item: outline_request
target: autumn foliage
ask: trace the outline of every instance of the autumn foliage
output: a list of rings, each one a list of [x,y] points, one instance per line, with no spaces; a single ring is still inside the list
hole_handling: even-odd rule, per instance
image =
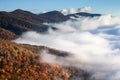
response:
[[[75,70],[71,68],[72,69],[65,67],[61,66],[57,64],[50,64],[44,63],[40,63],[38,54],[36,54],[30,51],[25,48],[24,48],[17,44],[10,42],[2,40],[0,40],[0,80],[59,80],[57,79],[68,80],[75,72]]]
[[[6,40],[12,40],[18,37],[17,35],[5,29],[1,28],[0,29],[0,38]]]

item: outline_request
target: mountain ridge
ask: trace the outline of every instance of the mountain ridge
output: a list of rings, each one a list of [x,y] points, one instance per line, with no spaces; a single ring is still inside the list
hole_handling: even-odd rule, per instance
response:
[[[1,11],[0,14],[0,25],[1,29],[4,29],[11,32],[12,33],[13,33],[18,36],[20,36],[23,32],[30,31],[42,32],[43,33],[47,32],[49,28],[50,27],[42,23],[56,23],[63,22],[69,20],[71,16],[77,17],[76,15],[87,17],[90,17],[101,16],[100,14],[96,14],[84,13],[79,13],[67,15],[62,14],[61,12],[57,11],[56,10],[40,14],[35,14],[31,12],[25,10],[17,9],[11,12]],[[54,29],[53,27],[52,29]]]
[[[102,15],[100,14],[95,14],[97,13],[93,14],[85,12],[80,12],[78,13],[66,15],[70,17],[71,16],[76,17],[77,19],[78,16],[87,17],[98,17]]]
[[[78,80],[76,79],[85,80],[89,80],[90,76],[91,76],[90,73],[79,68],[74,67],[70,66],[70,67],[57,64],[43,63],[41,62],[41,58],[42,50],[46,50],[50,52],[49,54],[57,56],[64,58],[65,57],[69,56],[71,55],[67,52],[61,51],[55,49],[49,48],[45,46],[39,46],[24,44],[18,44],[10,41],[19,37],[23,32],[30,31],[34,31],[43,33],[47,31],[49,28],[49,26],[43,24],[44,22],[51,23],[57,23],[69,20],[71,15],[69,16],[64,15],[58,11],[54,11],[42,14],[37,15],[32,13],[28,11],[20,10],[22,9],[17,9],[17,10],[10,12],[6,12],[4,11],[0,12],[0,61],[1,65],[0,72],[0,79],[6,80],[11,79],[9,80],[14,80],[16,79],[21,80],[25,79],[26,80],[40,80],[38,79],[47,80],[55,80],[59,79],[64,80]],[[72,16],[75,15],[74,13]]]

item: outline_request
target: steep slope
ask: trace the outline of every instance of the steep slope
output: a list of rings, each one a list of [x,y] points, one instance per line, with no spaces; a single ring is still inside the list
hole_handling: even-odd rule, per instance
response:
[[[19,14],[15,14],[7,12],[0,12],[0,27],[1,27],[14,33],[17,35],[19,35],[23,32],[30,30],[38,31],[39,32],[43,32],[47,30],[48,28],[48,27],[44,25],[40,22],[40,24],[36,24],[34,20],[33,19],[33,23],[29,17],[28,16],[28,20],[24,19],[21,18],[23,17],[19,17],[18,18]]]
[[[24,80],[22,79],[29,80],[50,80],[53,76],[53,78],[59,76],[57,77],[63,76],[63,77],[67,76],[63,73],[64,74],[59,73],[61,70],[63,68],[58,65],[57,67],[53,66],[53,67],[48,64],[42,64],[38,63],[39,59],[38,60],[38,55],[34,54],[30,51],[26,50],[28,49],[23,48],[16,44],[1,40],[0,47],[0,61],[1,65],[0,72],[0,79],[5,80],[3,79],[20,80]],[[49,71],[51,70],[52,76],[49,75],[51,75]]]
[[[0,38],[6,40],[12,40],[17,38],[19,37],[15,34],[14,33],[2,28],[0,28]]]
[[[0,66],[1,64],[0,69],[0,79],[3,80],[24,80],[22,79],[27,80],[59,80],[57,79],[66,80],[75,80],[77,76],[77,79],[88,80],[89,76],[89,74],[84,71],[80,69],[77,69],[73,67],[66,67],[56,64],[41,63],[41,59],[38,54],[33,53],[33,51],[27,50],[28,49],[22,47],[21,45],[7,41],[3,40],[0,39]],[[36,50],[35,52],[37,52]],[[42,54],[41,52],[40,54]]]

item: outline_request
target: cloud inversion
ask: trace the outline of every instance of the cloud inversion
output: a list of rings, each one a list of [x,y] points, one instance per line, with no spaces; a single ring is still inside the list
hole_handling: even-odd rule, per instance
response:
[[[120,76],[120,43],[119,45],[120,39],[120,35],[119,37],[120,31],[120,18],[109,16],[111,15],[102,15],[104,16],[89,18],[91,17],[85,17],[73,18],[76,20],[69,20],[65,22],[59,23],[48,23],[46,24],[57,28],[59,29],[55,31],[54,31],[50,29],[48,33],[49,34],[42,34],[35,32],[29,32],[23,33],[23,35],[19,38],[15,40],[15,42],[20,43],[25,43],[35,45],[42,45],[56,49],[69,52],[73,55],[68,57],[63,58],[57,57],[54,55],[47,54],[47,51],[44,55],[43,53],[43,57],[47,57],[49,59],[44,62],[56,63],[67,66],[74,66],[90,72],[93,74],[91,78],[91,80],[95,79],[96,80],[118,80],[120,79],[119,74]]]

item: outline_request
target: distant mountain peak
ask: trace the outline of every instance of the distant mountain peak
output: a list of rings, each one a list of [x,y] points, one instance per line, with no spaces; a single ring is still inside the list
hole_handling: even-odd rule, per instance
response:
[[[49,20],[49,22],[62,22],[68,20],[69,18],[70,17],[66,16],[60,12],[56,10],[48,12],[41,14],[39,14],[39,17],[45,18]]]
[[[24,11],[21,9],[15,9],[17,10],[13,10],[16,11]]]
[[[72,17],[70,16],[76,17],[80,16],[85,17],[95,17],[103,15],[101,14],[97,14],[84,12],[78,12],[80,13],[70,14],[66,16]]]
[[[59,15],[57,14],[62,15],[64,15],[62,13],[56,10],[48,12],[41,14],[42,15],[56,15],[54,14]]]
[[[26,12],[26,11],[21,9],[17,9],[13,11],[11,12]]]
[[[12,13],[21,13],[19,14],[23,13],[27,13],[34,14],[32,12],[20,9],[17,9],[11,12]]]

